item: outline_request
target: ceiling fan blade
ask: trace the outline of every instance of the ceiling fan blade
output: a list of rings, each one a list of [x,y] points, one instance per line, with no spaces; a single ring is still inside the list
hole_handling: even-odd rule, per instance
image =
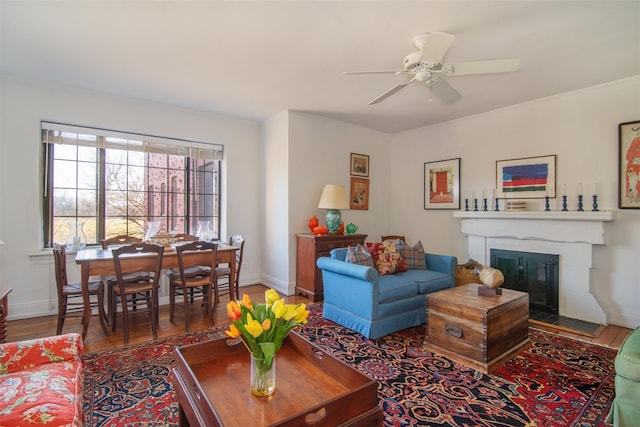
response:
[[[456,36],[441,32],[433,32],[415,37],[413,41],[417,48],[423,50],[420,58],[420,62],[425,62],[435,64],[440,64],[444,55],[450,47]]]
[[[376,104],[382,101],[397,92],[411,83],[416,79],[414,76],[413,78],[404,82],[400,83],[396,85],[379,96],[368,103],[368,105],[371,105]]]
[[[402,70],[383,70],[381,71],[361,71],[345,72],[341,72],[341,75],[362,74],[399,74],[405,72]]]
[[[509,58],[507,59],[501,59],[477,61],[465,62],[449,64],[452,68],[450,75],[458,76],[461,75],[480,74],[495,73],[512,72],[517,71],[520,67],[520,58]]]
[[[448,104],[452,103],[460,99],[462,95],[445,80],[440,78],[432,78],[427,84],[435,95],[444,102]]]

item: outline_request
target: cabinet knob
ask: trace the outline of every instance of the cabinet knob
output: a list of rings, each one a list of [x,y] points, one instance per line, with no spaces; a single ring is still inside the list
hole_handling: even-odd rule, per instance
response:
[[[329,242],[328,247],[329,249],[333,249],[335,246],[334,244],[330,243]]]

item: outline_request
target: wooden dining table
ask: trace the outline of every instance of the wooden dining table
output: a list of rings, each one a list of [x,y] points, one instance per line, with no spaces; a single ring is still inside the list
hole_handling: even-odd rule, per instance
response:
[[[85,338],[88,329],[91,312],[90,306],[89,285],[89,280],[91,276],[104,276],[116,274],[112,250],[114,248],[104,249],[97,247],[83,248],[76,253],[75,262],[80,265],[81,273],[81,287],[84,305],[82,338]],[[224,264],[228,263],[230,267],[229,286],[229,291],[232,299],[235,299],[235,289],[233,285],[235,281],[236,267],[236,251],[240,248],[224,243],[218,243],[217,256],[217,264]],[[178,268],[178,263],[177,252],[174,245],[164,249],[162,264],[162,270],[169,269]],[[105,318],[99,315],[102,328],[107,336],[109,333]]]

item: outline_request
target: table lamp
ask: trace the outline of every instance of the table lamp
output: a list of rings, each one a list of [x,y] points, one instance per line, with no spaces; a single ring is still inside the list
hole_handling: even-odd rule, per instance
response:
[[[337,233],[341,222],[341,214],[340,209],[349,209],[349,205],[345,187],[342,185],[325,185],[317,208],[328,209],[326,215],[326,225],[329,230],[329,233],[333,234]]]

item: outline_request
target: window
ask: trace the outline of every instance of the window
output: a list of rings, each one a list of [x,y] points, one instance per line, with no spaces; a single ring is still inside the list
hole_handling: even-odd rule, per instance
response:
[[[102,239],[120,234],[126,234],[143,237],[149,221],[160,221],[162,232],[196,233],[198,221],[211,221],[215,240],[219,238],[220,214],[220,170],[223,147],[218,145],[67,125],[42,121],[42,131],[45,171],[43,206],[44,246],[49,247],[54,243],[68,243],[73,235],[83,232],[87,244],[98,244]]]

